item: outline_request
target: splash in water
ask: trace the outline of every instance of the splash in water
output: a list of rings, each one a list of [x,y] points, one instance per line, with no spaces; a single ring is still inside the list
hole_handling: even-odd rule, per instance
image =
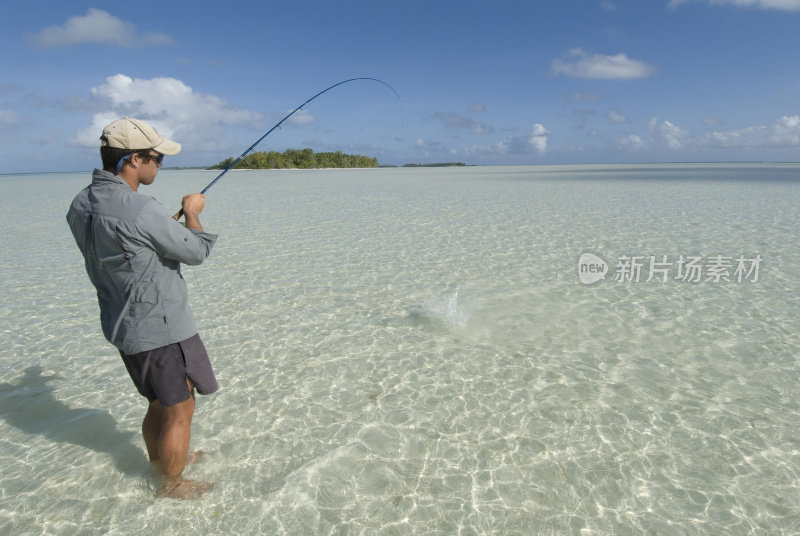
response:
[[[448,294],[432,298],[425,302],[422,313],[427,317],[444,322],[448,327],[455,328],[462,328],[466,327],[469,317],[469,308],[464,302],[462,285],[457,285],[454,291]]]
[[[462,329],[466,327],[470,316],[470,308],[463,297],[463,290],[461,285],[457,285],[453,292],[429,298],[423,304],[411,307],[405,319],[415,325],[443,325],[448,328]]]
[[[447,306],[445,318],[449,323],[462,327],[466,322],[466,316],[463,312],[459,310],[459,297],[460,285],[458,285],[450,297]]]

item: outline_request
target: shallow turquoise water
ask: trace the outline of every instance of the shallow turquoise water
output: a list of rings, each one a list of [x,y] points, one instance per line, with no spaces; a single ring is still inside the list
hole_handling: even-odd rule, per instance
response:
[[[63,218],[70,199],[89,179],[89,173],[0,177],[0,218],[7,235],[0,260],[4,306],[0,314],[0,534],[180,534],[326,534],[791,534],[800,531],[800,459],[797,296],[800,267],[795,214],[800,195],[799,164],[397,169],[233,172],[210,191],[203,224],[221,237],[206,265],[185,270],[195,313],[223,389],[199,400],[192,443],[209,455],[186,474],[218,485],[200,502],[157,501],[138,430],[144,409],[115,351],[101,338],[95,297]],[[215,176],[211,172],[163,170],[149,192],[174,212],[181,194],[200,189]],[[691,282],[676,279],[679,257],[732,258],[728,280]],[[609,264],[607,278],[589,286],[579,281],[578,258],[589,251]],[[643,257],[640,281],[614,280],[619,258]],[[757,281],[733,277],[737,257],[761,258]],[[650,257],[671,261],[669,279],[646,282]]]

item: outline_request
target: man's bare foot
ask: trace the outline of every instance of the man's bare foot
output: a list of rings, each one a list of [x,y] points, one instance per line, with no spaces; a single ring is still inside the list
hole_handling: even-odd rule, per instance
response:
[[[186,500],[192,500],[199,499],[208,491],[214,487],[214,482],[201,482],[184,479],[179,476],[177,477],[165,477],[157,493],[156,498],[172,498]]]

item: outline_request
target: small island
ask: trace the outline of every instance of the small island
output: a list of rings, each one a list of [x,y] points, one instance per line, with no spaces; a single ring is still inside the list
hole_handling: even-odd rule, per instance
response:
[[[329,168],[375,168],[379,167],[377,158],[358,155],[349,155],[339,151],[314,153],[312,149],[306,148],[301,150],[289,149],[282,153],[273,151],[252,153],[246,156],[234,166],[234,169],[306,169]],[[235,159],[230,157],[207,169],[225,169],[233,163]]]
[[[405,164],[401,167],[458,167],[467,166],[467,164],[460,162],[444,162],[440,163],[425,163]]]

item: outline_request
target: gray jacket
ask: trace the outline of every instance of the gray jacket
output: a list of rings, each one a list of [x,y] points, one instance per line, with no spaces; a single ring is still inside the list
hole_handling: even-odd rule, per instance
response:
[[[180,271],[180,264],[197,265],[205,261],[218,235],[191,230],[172,219],[162,205],[152,198],[133,191],[125,181],[109,172],[95,169],[92,178],[92,183],[76,196],[67,214],[67,220],[77,244],[84,257],[86,270],[97,291],[103,333],[108,340],[126,354],[134,354],[185,340],[196,334],[196,326],[188,302],[187,288]]]

